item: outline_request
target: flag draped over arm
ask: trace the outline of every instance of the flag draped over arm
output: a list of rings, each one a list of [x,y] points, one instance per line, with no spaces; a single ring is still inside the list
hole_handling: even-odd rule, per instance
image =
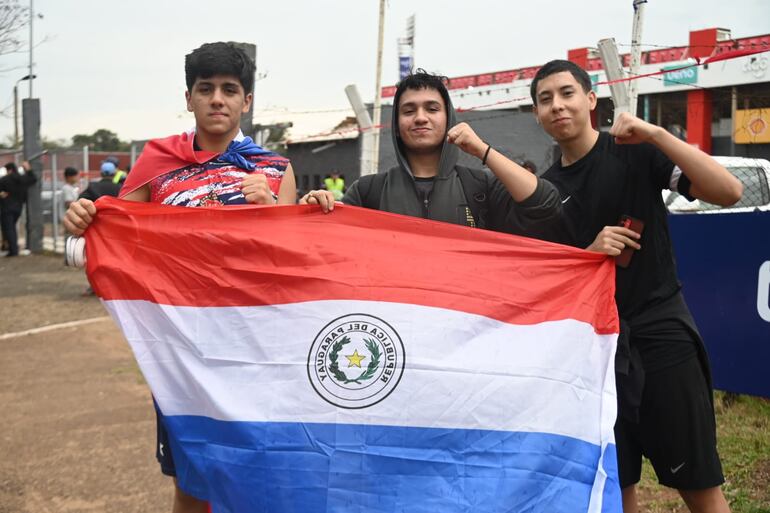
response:
[[[614,263],[601,255],[534,240],[346,206],[326,216],[313,206],[206,208],[192,209],[128,202],[110,198],[99,201],[99,214],[87,233],[87,273],[92,284],[131,345],[168,427],[180,486],[189,493],[210,501],[214,512],[406,512],[621,511],[613,430],[616,412],[614,357],[618,326],[614,297]]]

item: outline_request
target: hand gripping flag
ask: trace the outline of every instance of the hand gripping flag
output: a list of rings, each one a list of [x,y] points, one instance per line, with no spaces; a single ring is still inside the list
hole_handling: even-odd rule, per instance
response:
[[[191,209],[104,199],[98,202],[99,213],[86,234],[87,272],[91,283],[131,345],[167,425],[180,486],[189,493],[211,502],[214,513],[425,512],[621,512],[613,431],[616,412],[614,357],[618,326],[614,297],[613,260],[593,253],[534,240],[345,206],[326,216],[313,206],[208,208]]]

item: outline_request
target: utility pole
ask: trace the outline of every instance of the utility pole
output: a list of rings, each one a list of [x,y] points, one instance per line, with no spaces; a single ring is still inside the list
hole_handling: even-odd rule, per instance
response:
[[[30,0],[30,13],[29,24],[30,28],[29,57],[29,74],[28,72],[29,80],[29,94],[28,98],[33,98],[33,81],[34,77],[33,70],[33,54],[34,44],[33,35],[34,31],[33,30],[35,14],[34,11],[34,0]]]
[[[625,78],[614,38],[607,38],[599,41],[598,46],[600,57],[602,61],[607,80],[611,82],[609,86],[611,93],[614,106],[614,119],[617,120],[619,113],[630,111],[630,104],[628,88],[625,82],[612,82]]]
[[[14,149],[18,148],[19,144],[19,136],[18,113],[18,82],[14,85],[13,92],[13,103],[14,107],[13,111],[14,117]]]
[[[40,100],[33,98],[34,63],[33,58],[34,41],[33,37],[34,33],[33,29],[35,16],[34,7],[34,1],[30,0],[30,14],[29,73],[27,77],[29,82],[29,98],[22,100],[22,112],[24,140],[23,145],[23,156],[30,164],[32,169],[28,172],[33,172],[37,178],[36,183],[28,189],[26,208],[27,219],[26,230],[26,243],[29,250],[34,253],[41,253],[43,249],[43,222],[41,196],[42,182],[42,163],[40,159],[43,154],[40,133]]]
[[[32,169],[28,172],[33,172],[37,178],[36,183],[28,188],[26,208],[27,218],[26,232],[27,248],[33,253],[41,253],[43,249],[43,223],[41,197],[42,179],[42,163],[40,159],[43,154],[40,136],[40,100],[31,98],[22,100],[23,138],[23,151],[24,159],[29,161]]]
[[[374,134],[372,121],[368,111],[361,100],[357,87],[352,84],[345,87],[345,92],[356,116],[360,134],[360,176],[376,173],[377,167],[375,162],[370,161],[370,156],[372,155],[373,139]]]
[[[27,75],[17,80],[14,86],[13,90],[14,124],[14,148],[18,148],[19,144],[19,138],[18,115],[18,86],[19,82],[26,80],[31,80],[32,78],[36,78],[36,76]]]
[[[372,157],[373,167],[368,170],[367,174],[376,173],[378,169],[379,159],[380,130],[379,126],[381,121],[381,81],[382,59],[384,36],[385,0],[380,0],[379,5],[379,19],[378,42],[376,66],[375,97],[373,112],[374,123]]]
[[[638,75],[641,62],[641,43],[642,35],[644,10],[647,0],[634,0],[633,4],[634,10],[634,14],[632,32],[632,38],[631,59],[629,72],[629,76],[632,78]],[[637,80],[631,80],[629,83],[629,109],[631,114],[635,116],[637,112],[638,86]]]
[[[245,52],[250,59],[255,63],[255,75],[251,90],[244,93],[252,95],[252,101],[247,112],[241,114],[240,123],[241,130],[244,134],[253,138],[255,128],[253,123],[254,101],[254,92],[255,82],[257,81],[256,72],[256,64],[257,48],[254,43],[236,42],[234,45]]]

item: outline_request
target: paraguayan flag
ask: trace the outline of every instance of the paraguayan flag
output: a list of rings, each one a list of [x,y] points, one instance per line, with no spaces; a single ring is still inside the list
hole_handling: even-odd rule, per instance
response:
[[[614,299],[614,263],[601,255],[520,237],[344,206],[327,215],[312,206],[209,208],[188,209],[108,199],[98,202],[99,214],[87,233],[87,271],[91,283],[131,345],[169,431],[180,486],[189,493],[211,502],[214,513],[423,512],[621,512],[613,431],[617,407],[613,366],[618,323]]]

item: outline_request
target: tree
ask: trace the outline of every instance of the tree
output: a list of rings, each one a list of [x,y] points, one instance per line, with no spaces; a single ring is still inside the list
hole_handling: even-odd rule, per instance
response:
[[[55,151],[62,150],[66,150],[70,148],[69,140],[63,138],[53,139],[43,136],[42,139],[42,146],[44,150]]]
[[[0,149],[15,149],[16,147],[13,134],[9,134],[4,137],[4,138],[0,140]]]
[[[92,134],[77,134],[72,137],[72,142],[74,147],[88,146],[90,150],[110,152],[111,151],[128,151],[130,148],[130,144],[120,140],[117,134],[107,129],[98,129]]]
[[[68,150],[71,146],[69,141],[66,138],[52,139],[43,135],[42,140],[42,148],[49,151]],[[0,139],[0,149],[5,150],[9,149],[16,150],[23,147],[23,139],[19,141],[18,145],[15,144],[14,137],[13,135],[7,135],[4,139]]]
[[[19,31],[29,23],[30,17],[30,11],[28,7],[20,5],[18,0],[0,0],[0,55],[10,54],[18,51],[24,47],[26,41],[21,38],[17,35]]]

